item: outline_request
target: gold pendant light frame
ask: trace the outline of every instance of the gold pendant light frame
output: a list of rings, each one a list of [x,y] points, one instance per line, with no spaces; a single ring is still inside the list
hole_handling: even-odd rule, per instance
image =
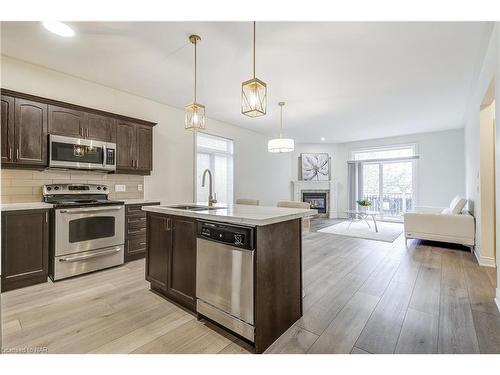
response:
[[[256,23],[254,20],[253,27],[253,78],[242,83],[241,96],[241,113],[250,117],[257,117],[265,115],[267,110],[267,84],[261,80],[257,78],[255,73],[256,67]]]

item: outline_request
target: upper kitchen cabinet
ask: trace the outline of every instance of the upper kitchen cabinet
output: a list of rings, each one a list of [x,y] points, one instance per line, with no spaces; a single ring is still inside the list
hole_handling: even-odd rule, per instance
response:
[[[149,173],[152,169],[152,128],[147,125],[138,125],[136,128],[136,168],[142,172]]]
[[[88,121],[86,112],[66,108],[53,105],[49,105],[49,109],[48,130],[50,134],[81,138],[85,136],[87,131],[87,125]]]
[[[118,121],[116,126],[117,142],[117,169],[123,171],[133,170],[135,167],[135,145],[136,141],[135,136],[135,128],[134,124],[124,121]]]
[[[116,143],[116,134],[115,119],[110,117],[97,114],[89,113],[88,116],[87,129],[86,127],[84,137],[89,139],[107,142],[111,142]]]
[[[47,164],[47,105],[42,103],[16,98],[15,103],[14,136],[15,164],[34,165],[38,165],[43,166]]]
[[[152,169],[152,127],[149,125],[138,124],[126,121],[117,121],[116,127],[117,149],[117,172],[126,173],[149,174]]]
[[[47,105],[39,102],[2,95],[1,98],[1,133],[2,137],[1,144],[1,155],[2,165],[9,167],[17,166],[22,167],[44,167],[47,163]]]
[[[14,98],[12,97],[2,95],[1,98],[1,163],[8,163],[13,161],[14,128]]]
[[[9,90],[1,89],[1,157],[2,167],[9,168],[20,168],[43,169],[48,166],[48,134],[116,143],[117,147],[117,172],[121,173],[147,175],[152,171],[152,154],[153,134],[152,127],[156,124],[151,122],[80,106]]]

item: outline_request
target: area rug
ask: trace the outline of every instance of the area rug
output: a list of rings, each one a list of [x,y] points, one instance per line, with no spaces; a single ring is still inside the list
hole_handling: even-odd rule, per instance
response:
[[[366,239],[387,242],[392,242],[402,234],[403,230],[403,224],[399,223],[383,222],[377,221],[378,232],[375,232],[373,223],[370,219],[369,221],[371,228],[368,227],[365,221],[353,222],[349,228],[350,221],[345,221],[322,229],[317,232],[319,232]]]

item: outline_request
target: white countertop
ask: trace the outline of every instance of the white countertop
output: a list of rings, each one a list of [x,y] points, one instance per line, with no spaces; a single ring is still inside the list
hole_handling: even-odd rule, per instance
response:
[[[270,206],[234,205],[216,205],[216,207],[224,207],[216,210],[192,211],[173,208],[167,206],[175,206],[173,205],[149,206],[142,207],[142,210],[152,212],[210,220],[221,222],[225,222],[239,224],[245,224],[255,226],[262,226],[295,219],[312,216],[318,214],[317,210],[306,209],[286,208]],[[182,204],[183,205],[197,205],[192,203]]]
[[[122,201],[126,204],[124,205],[142,204],[157,203],[160,201],[156,200],[137,199],[120,199],[118,198],[115,200]]]
[[[48,203],[40,202],[29,202],[25,203],[10,203],[2,204],[0,205],[1,211],[27,210],[34,209],[49,209],[53,207],[53,205]]]

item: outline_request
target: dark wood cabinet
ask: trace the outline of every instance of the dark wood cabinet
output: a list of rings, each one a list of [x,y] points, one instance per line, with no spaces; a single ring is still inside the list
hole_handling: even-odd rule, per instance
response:
[[[153,130],[150,126],[138,125],[136,127],[136,169],[142,172],[148,172],[152,170],[152,130]]]
[[[48,132],[52,134],[79,138],[84,137],[88,122],[87,115],[85,112],[53,105],[49,105]]]
[[[89,113],[88,116],[87,127],[84,131],[84,137],[88,139],[96,140],[106,142],[112,142],[111,138],[112,136],[112,128],[115,120],[109,117],[91,113]]]
[[[48,134],[110,142],[117,144],[117,172],[121,173],[145,175],[150,174],[152,167],[153,127],[154,123],[102,111],[8,90],[1,89],[1,155],[2,167],[11,168],[23,168],[42,169],[48,166]]]
[[[148,205],[158,205],[160,202],[147,202],[149,203],[126,205],[126,215],[125,220],[126,224],[125,233],[125,261],[127,262],[145,257],[147,244],[146,233],[146,212],[142,211],[142,207]]]
[[[135,172],[139,174],[148,174],[152,169],[152,130],[151,126],[143,125],[122,121],[118,121],[116,126],[117,140],[117,166],[118,172]]]
[[[194,312],[196,308],[196,221],[189,218],[163,215],[148,212],[147,217],[148,223],[146,261],[146,279],[150,282],[153,289]]]
[[[171,227],[172,235],[171,248],[169,252],[168,267],[167,292],[173,296],[187,307],[189,307],[195,310],[196,295],[196,221],[185,217],[171,218]]]
[[[2,292],[47,281],[48,273],[48,248],[49,242],[48,219],[49,210],[24,210],[20,211],[2,211]],[[29,236],[26,232],[29,227]]]
[[[12,97],[2,95],[1,98],[1,163],[9,163],[13,161],[14,131],[14,98]]]
[[[1,100],[2,117],[1,121],[2,133],[1,147],[2,165],[9,167],[19,166],[20,167],[44,167],[47,163],[47,106],[46,104],[24,99],[11,97],[2,95]]]
[[[42,103],[16,98],[15,103],[14,138],[15,164],[38,165],[43,166],[47,165],[47,105]]]
[[[121,171],[127,171],[134,170],[135,166],[135,150],[136,136],[135,127],[132,123],[124,121],[118,121],[116,126],[117,142],[117,169]]]
[[[167,267],[169,251],[172,245],[172,231],[168,227],[168,219],[166,216],[149,213],[147,215],[148,226],[147,237],[146,266],[146,280],[150,282],[153,289],[157,290],[166,291],[167,287]]]

